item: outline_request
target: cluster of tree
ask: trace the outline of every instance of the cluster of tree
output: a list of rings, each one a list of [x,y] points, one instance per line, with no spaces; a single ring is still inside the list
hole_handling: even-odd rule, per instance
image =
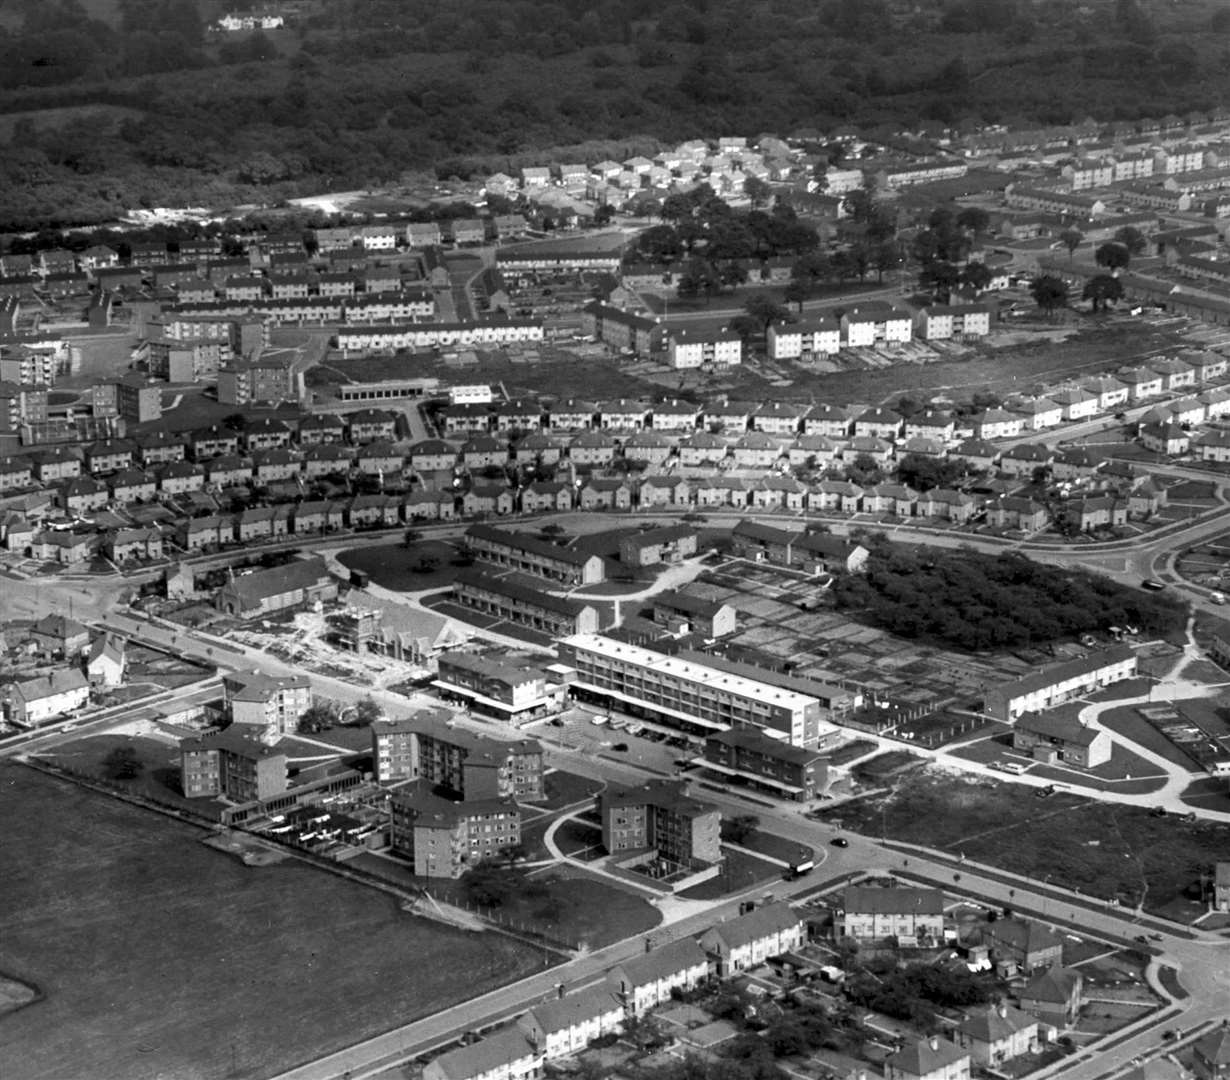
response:
[[[705,182],[686,193],[673,194],[664,199],[659,212],[664,224],[649,228],[639,235],[629,257],[667,266],[697,254],[712,262],[792,256],[815,249],[820,243],[814,228],[800,222],[792,208],[783,203],[776,204],[770,213],[756,206],[746,212],[734,210]]]
[[[343,723],[357,727],[369,727],[375,722],[383,717],[383,708],[368,694],[353,705],[345,708],[338,702],[330,700],[317,701],[301,715],[297,725],[298,732],[315,733],[326,730]]]
[[[1039,645],[1116,625],[1134,625],[1151,634],[1166,633],[1184,625],[1186,606],[1168,596],[1143,592],[1095,574],[1043,564],[1016,553],[992,555],[969,550],[950,551],[927,547],[908,547],[874,539],[865,574],[843,576],[833,588],[837,606],[903,637],[929,639],[969,651]]]
[[[897,475],[900,482],[919,492],[925,492],[938,488],[951,488],[957,486],[971,474],[968,462],[960,458],[942,459],[926,455],[914,454],[907,454],[898,462]]]
[[[1156,23],[1137,0],[1126,0],[1116,18],[1061,0],[960,0],[905,8],[878,0],[831,0],[821,8],[714,0],[680,0],[665,6],[644,0],[554,0],[538,5],[459,0],[443,9],[424,0],[346,0],[319,6],[284,31],[224,35],[205,32],[202,0],[121,0],[113,9],[66,0],[45,4],[18,0],[0,35],[0,109],[29,117],[49,108],[81,110],[80,119],[64,123],[64,113],[15,124],[0,160],[0,224],[69,223],[111,219],[124,206],[264,204],[322,189],[357,188],[395,179],[409,168],[504,170],[523,154],[600,139],[644,146],[643,131],[670,143],[722,130],[787,132],[804,125],[824,132],[852,122],[899,144],[901,117],[935,133],[947,125],[1068,123],[1090,114],[1108,121],[1211,108],[1230,95],[1230,20],[1224,12],[1171,11]]]
[[[978,236],[985,234],[989,226],[989,214],[981,208],[969,207],[957,211],[953,206],[940,206],[931,213],[926,227],[914,235],[910,253],[919,266],[919,285],[940,303],[947,304],[954,289],[960,286],[976,292],[986,288],[992,280],[992,273],[982,262],[968,260]]]
[[[862,970],[846,981],[845,990],[846,997],[856,1004],[870,1008],[889,1016],[925,1027],[934,1025],[936,1008],[963,1008],[992,1001],[992,987],[969,973],[930,965],[916,965],[890,972],[882,978]]]

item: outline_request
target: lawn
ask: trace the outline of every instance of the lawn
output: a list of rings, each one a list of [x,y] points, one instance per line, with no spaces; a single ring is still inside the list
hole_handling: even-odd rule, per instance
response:
[[[142,1080],[174,1076],[204,1080],[266,1076],[522,977],[542,964],[540,952],[495,934],[471,935],[411,916],[392,897],[293,861],[256,870],[199,843],[202,831],[17,766],[0,769],[0,814],[6,822],[6,871],[0,878],[0,902],[7,914],[0,946],[0,971],[39,987],[46,999],[5,1018],[0,1030],[0,1051],[8,1080],[49,1080],[84,1075]]]
[[[453,562],[459,553],[454,545],[443,541],[426,540],[416,542],[408,548],[400,541],[381,545],[370,545],[338,553],[338,560],[349,569],[367,573],[373,582],[388,589],[409,592],[419,592],[450,587],[457,576],[458,568]]]
[[[779,879],[782,874],[782,867],[739,851],[724,847],[723,852],[725,857],[722,870],[717,876],[678,893],[681,898],[703,900],[717,900],[759,884]]]
[[[592,798],[603,786],[602,782],[586,777],[555,769],[547,772],[544,777],[545,801],[533,805],[553,810],[559,809]]]
[[[1099,718],[1101,724],[1122,737],[1190,772],[1203,772],[1193,760],[1159,730],[1140,715],[1135,706],[1128,706],[1102,713]]]
[[[597,949],[653,928],[661,921],[661,913],[640,895],[574,867],[555,866],[525,878],[522,886],[498,908],[482,909],[494,919],[528,931],[541,933],[554,940],[578,947]],[[354,865],[402,884],[426,884],[425,879],[413,877],[404,863],[365,853],[354,860]],[[464,881],[434,879],[429,883],[431,893],[439,899],[464,907],[469,906]]]
[[[753,828],[739,843],[739,846],[766,857],[788,863],[801,862],[816,855],[812,848]],[[729,835],[729,823],[724,823],[722,841],[733,842]]]
[[[83,737],[64,744],[40,756],[68,770],[98,779],[154,802],[182,809],[203,818],[214,820],[222,804],[210,799],[186,799],[180,792],[180,756],[178,748],[164,741],[138,736],[104,734]],[[140,774],[131,780],[112,780],[103,761],[116,748],[132,749],[142,765]]]
[[[871,740],[857,738],[840,746],[829,756],[829,766],[842,766],[854,760],[867,754],[876,748],[877,744]]]
[[[1041,880],[1049,877],[1053,882],[1097,897],[1116,898],[1135,906],[1147,881],[1146,909],[1154,912],[1167,907],[1198,882],[1200,870],[1215,861],[1230,858],[1230,825],[1152,817],[1147,809],[1095,802],[1062,792],[1048,799],[1026,798],[1015,784],[917,771],[902,780],[890,796],[874,796],[815,813],[822,820],[840,821],[842,827],[877,836],[883,827],[888,838],[933,847]]]

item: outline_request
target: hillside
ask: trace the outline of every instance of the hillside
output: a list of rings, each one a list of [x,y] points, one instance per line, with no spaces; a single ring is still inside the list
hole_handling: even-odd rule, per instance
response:
[[[1061,0],[947,0],[924,10],[883,0],[751,0],[691,0],[663,6],[644,0],[565,0],[537,5],[461,0],[444,10],[423,0],[343,0],[295,4],[286,29],[222,34],[205,28],[224,8],[205,0],[65,0],[59,3],[0,2],[0,114],[20,114],[0,128],[0,228],[96,221],[134,205],[268,203],[302,193],[364,186],[428,166],[444,176],[505,169],[541,159],[548,148],[592,141],[644,146],[646,134],[664,141],[809,128],[823,132],[845,123],[892,131],[984,123],[1060,123],[1090,116],[1106,122],[1210,108],[1230,100],[1230,11],[1211,0],[1117,0],[1080,6]]]

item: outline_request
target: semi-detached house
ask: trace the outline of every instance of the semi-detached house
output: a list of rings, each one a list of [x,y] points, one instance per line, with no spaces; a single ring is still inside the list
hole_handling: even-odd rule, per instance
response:
[[[719,976],[726,977],[756,966],[771,957],[780,956],[800,948],[804,940],[804,923],[790,906],[784,903],[768,903],[745,914],[712,927],[700,936],[700,944],[714,957]]]
[[[549,1061],[578,1052],[595,1039],[619,1031],[625,1018],[625,1008],[605,984],[593,988],[566,993],[557,999],[533,1007],[518,1018],[517,1025],[542,1057]]]
[[[684,938],[657,948],[650,948],[642,955],[623,962],[611,969],[607,977],[613,992],[624,1004],[629,1016],[638,1017],[652,1009],[671,1000],[673,990],[690,991],[708,979],[709,960],[705,951],[694,939]]]

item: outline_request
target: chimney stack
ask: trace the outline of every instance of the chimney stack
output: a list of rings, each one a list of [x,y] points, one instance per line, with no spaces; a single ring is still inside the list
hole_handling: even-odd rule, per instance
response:
[[[939,1044],[939,1040],[938,1036],[933,1035],[928,1038],[928,1043],[932,1051],[938,1051]]]
[[[1007,1010],[1007,1005],[1001,1002],[997,1007],[997,1012],[1000,1018],[1006,1018]]]

